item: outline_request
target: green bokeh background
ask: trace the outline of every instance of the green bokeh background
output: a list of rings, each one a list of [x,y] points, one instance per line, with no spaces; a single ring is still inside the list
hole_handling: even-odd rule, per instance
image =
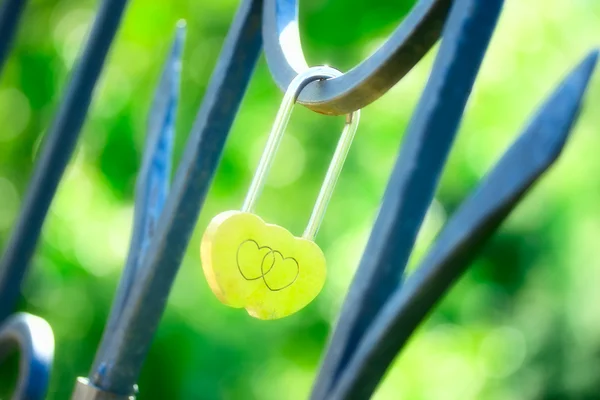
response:
[[[587,104],[563,156],[504,224],[466,274],[423,325],[389,371],[375,399],[600,399],[600,206],[600,80],[598,73],[588,89]],[[228,140],[222,160],[139,381],[141,399],[306,399],[323,350],[369,235],[405,129],[427,79],[435,53],[435,48],[406,78],[375,103],[365,108],[356,138],[317,240],[329,262],[328,280],[320,297],[302,312],[280,321],[263,322],[220,304],[206,285],[199,262],[199,240],[211,216],[240,206],[282,97],[261,57]],[[95,95],[78,147],[55,197],[19,307],[47,319],[56,334],[56,356],[48,399],[68,399],[76,377],[87,375],[103,329],[128,248],[133,213],[132,200],[151,98],[178,19],[187,19],[188,36],[183,65],[181,105],[178,113],[175,164],[179,159],[238,2],[231,0],[131,0]],[[592,0],[508,0],[480,73],[438,191],[422,229],[411,263],[414,267],[447,218],[507,148],[549,90],[600,40],[600,3]],[[56,111],[73,65],[94,16],[97,0],[30,0],[14,48],[0,79],[0,241],[5,243],[21,204],[40,142]],[[344,119],[321,116],[297,107],[257,211],[263,217],[299,234],[305,225]],[[301,34],[309,64],[329,64],[346,71],[381,44],[411,7],[414,1],[305,0],[301,2]],[[16,359],[0,368],[0,398],[7,398],[16,367]]]

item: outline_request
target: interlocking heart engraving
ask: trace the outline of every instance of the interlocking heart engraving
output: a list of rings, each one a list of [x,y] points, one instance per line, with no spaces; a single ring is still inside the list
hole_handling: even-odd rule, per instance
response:
[[[297,260],[292,257],[284,257],[280,251],[275,250],[268,246],[260,246],[257,242],[252,239],[248,239],[240,244],[237,252],[236,259],[237,266],[240,273],[246,280],[250,281],[262,279],[265,285],[269,290],[274,291],[282,290],[293,284],[300,272]]]

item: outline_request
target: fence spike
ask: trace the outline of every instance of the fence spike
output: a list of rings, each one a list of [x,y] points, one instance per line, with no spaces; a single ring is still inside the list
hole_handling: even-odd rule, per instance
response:
[[[142,262],[154,233],[168,195],[171,170],[174,135],[180,85],[181,61],[186,33],[185,22],[179,21],[169,60],[160,82],[150,114],[147,140],[138,184],[136,190],[135,210],[139,210],[134,226],[137,225],[139,236],[133,241],[130,251],[134,254],[132,262],[135,271]],[[135,279],[136,273],[132,272],[130,276]]]
[[[105,391],[118,394],[131,394],[167,301],[168,295],[176,275],[219,160],[229,131],[244,94],[261,49],[261,20],[262,0],[244,0],[239,7],[226,39],[199,112],[155,233],[149,248],[115,330],[107,346],[106,361],[101,373],[92,377],[94,385]]]
[[[460,275],[464,273],[477,251],[488,239],[519,202],[528,190],[555,161],[561,152],[579,113],[585,91],[597,61],[598,51],[593,51],[568,75],[540,109],[521,135],[471,195],[462,204],[442,230],[434,244],[414,274],[409,277],[402,289],[396,291],[364,336],[348,365],[342,373],[330,399],[335,400],[362,399],[370,397],[388,367],[421,321]]]
[[[186,32],[185,21],[180,21],[177,26],[170,52],[165,63],[159,83],[155,92],[148,120],[147,132],[142,161],[136,185],[133,230],[128,257],[105,330],[102,345],[98,351],[91,371],[97,371],[105,357],[105,347],[111,343],[110,338],[116,327],[120,316],[139,272],[139,268],[154,233],[169,191],[175,123],[180,89],[181,65]]]
[[[442,35],[443,39],[428,82],[405,135],[400,152],[385,194],[382,205],[360,264],[342,308],[340,317],[331,339],[313,390],[312,399],[326,399],[340,372],[345,366],[366,330],[390,296],[400,285],[404,270],[423,219],[431,201],[458,127],[467,100],[502,7],[503,0],[457,0],[452,7]]]
[[[64,171],[74,149],[90,103],[95,85],[103,67],[105,59],[119,25],[127,0],[104,0],[101,4],[90,35],[78,64],[75,68],[65,96],[45,140],[29,185],[19,217],[5,248],[0,264],[0,323],[10,314],[15,306],[27,268],[34,251],[48,210]]]

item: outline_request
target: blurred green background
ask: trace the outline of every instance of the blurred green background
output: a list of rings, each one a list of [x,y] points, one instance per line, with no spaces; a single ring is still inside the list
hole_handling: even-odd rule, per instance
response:
[[[600,399],[600,259],[597,252],[600,235],[600,74],[596,74],[587,96],[587,105],[562,158],[500,229],[471,268],[412,339],[380,385],[375,399]],[[317,239],[329,261],[328,280],[320,297],[302,312],[280,321],[262,322],[221,304],[208,288],[199,263],[199,241],[209,219],[219,212],[240,207],[282,96],[269,75],[264,59],[260,60],[226,146],[225,152],[139,382],[142,399],[306,399],[324,347],[364,248],[405,129],[427,79],[435,48],[401,83],[375,103],[365,108],[357,136]],[[238,1],[228,0],[132,0],[107,63],[78,146],[53,203],[31,271],[25,285],[20,308],[49,320],[57,337],[56,357],[48,399],[68,399],[76,377],[88,374],[127,252],[131,230],[133,193],[151,97],[178,19],[188,21],[188,36],[183,65],[182,99],[178,114],[175,162],[179,160]],[[600,40],[600,3],[592,0],[508,0],[468,105],[458,137],[410,264],[414,266],[447,218],[514,139],[536,107],[572,66]],[[14,48],[0,79],[0,241],[5,242],[16,219],[40,142],[55,113],[73,65],[94,16],[98,0],[30,0]],[[257,211],[263,217],[300,234],[306,222],[344,119],[321,116],[297,107]],[[415,1],[305,0],[301,2],[301,33],[309,64],[329,64],[345,71],[370,54],[387,37]],[[7,398],[16,370],[16,359],[0,368],[0,398]]]

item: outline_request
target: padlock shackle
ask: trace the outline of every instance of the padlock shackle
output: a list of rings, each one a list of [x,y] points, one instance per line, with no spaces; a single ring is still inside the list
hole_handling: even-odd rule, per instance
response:
[[[271,167],[282,138],[289,121],[293,107],[302,89],[312,81],[339,77],[342,72],[327,66],[318,66],[310,68],[299,74],[293,79],[284,96],[276,117],[266,145],[242,207],[242,212],[253,212],[255,204],[263,189],[268,172]],[[307,239],[313,240],[317,233],[327,207],[356,131],[360,117],[360,109],[348,115],[345,126],[335,151],[306,228],[303,237]]]
[[[347,116],[345,125],[337,145],[318,196],[314,206],[306,228],[303,235],[304,238],[314,240],[325,214],[326,209],[333,194],[333,192],[357,129],[360,117],[360,109]]]

